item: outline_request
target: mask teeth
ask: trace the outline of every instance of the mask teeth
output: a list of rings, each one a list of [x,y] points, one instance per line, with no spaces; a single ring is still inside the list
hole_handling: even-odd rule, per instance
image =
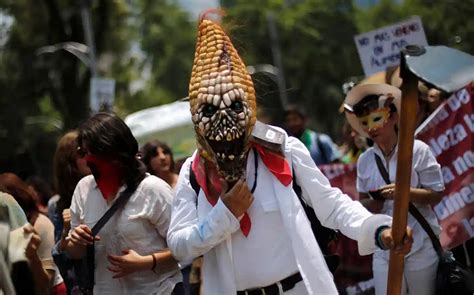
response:
[[[228,107],[237,99],[245,100],[251,109],[250,115],[256,113],[255,93],[252,80],[237,52],[233,46],[229,38],[218,24],[204,18],[199,25],[198,37],[195,56],[189,88],[189,95],[192,114],[197,112],[200,105],[205,104],[212,104],[218,107]],[[250,122],[256,121],[251,118]]]

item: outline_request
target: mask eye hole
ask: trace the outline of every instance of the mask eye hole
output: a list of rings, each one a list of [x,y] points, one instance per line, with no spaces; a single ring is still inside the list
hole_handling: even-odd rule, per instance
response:
[[[361,122],[363,126],[367,126],[368,124],[368,122],[367,121],[363,121]]]
[[[373,119],[373,122],[377,122],[381,120],[383,118],[380,116],[376,117]]]
[[[203,110],[202,111],[204,116],[208,117],[212,117],[215,113],[217,111],[217,107],[211,104],[206,104],[203,108]]]
[[[231,109],[236,112],[242,112],[243,110],[243,105],[241,101],[233,101],[230,106]]]

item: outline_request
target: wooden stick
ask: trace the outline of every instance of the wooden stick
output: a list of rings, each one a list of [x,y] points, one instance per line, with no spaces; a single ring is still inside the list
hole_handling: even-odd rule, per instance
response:
[[[395,245],[402,245],[406,231],[408,212],[408,206],[410,198],[410,193],[413,149],[416,120],[418,91],[417,85],[418,81],[415,75],[414,75],[406,69],[401,69],[403,81],[402,88],[402,96],[400,116],[397,165],[393,216],[392,233]],[[399,295],[401,291],[402,280],[404,267],[404,255],[397,255],[391,250],[388,277],[387,295]]]

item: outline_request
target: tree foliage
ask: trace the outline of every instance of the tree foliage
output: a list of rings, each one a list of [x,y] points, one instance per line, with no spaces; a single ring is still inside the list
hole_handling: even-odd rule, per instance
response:
[[[268,12],[274,14],[278,35],[278,45],[281,50],[283,69],[286,80],[289,103],[303,104],[317,129],[335,134],[337,130],[337,109],[342,100],[341,85],[352,73],[360,68],[352,38],[356,31],[354,19],[354,10],[351,0],[339,0],[295,1],[290,5],[286,5],[284,1],[260,1],[258,5],[253,5],[247,1],[236,1],[227,9],[230,19],[240,22],[233,30],[233,36],[245,46],[242,53],[247,63],[274,64],[269,27]],[[257,93],[265,97],[259,104],[274,110],[274,114],[281,114],[281,106],[278,102],[278,93],[274,89],[269,96],[264,93]]]
[[[1,147],[0,159],[2,170],[13,170],[22,175],[37,173],[50,175],[51,160],[57,138],[65,131],[75,127],[89,115],[89,88],[91,72],[76,56],[64,50],[38,55],[38,49],[66,42],[86,43],[80,3],[90,4],[91,15],[97,60],[98,76],[116,79],[116,112],[123,115],[144,108],[172,101],[186,96],[194,49],[195,27],[186,13],[170,1],[128,1],[124,0],[68,1],[47,0],[37,1],[26,0],[10,1],[2,0],[0,4],[1,13],[13,17],[7,42],[0,52],[0,84],[2,88],[0,99],[2,103],[0,136],[5,144]],[[144,78],[144,70],[148,66],[150,74]]]
[[[114,0],[63,0],[0,0],[0,16],[9,15],[13,19],[6,44],[0,48],[0,141],[0,170],[13,170],[24,175],[36,172],[48,175],[56,138],[64,131],[75,126],[88,115],[88,103],[90,70],[71,53],[61,50],[48,54],[37,54],[39,48],[63,42],[85,43],[80,4],[89,2],[96,46],[99,76],[116,79],[116,99],[115,110],[121,115],[176,100],[186,96],[196,40],[196,22],[172,0]],[[275,65],[272,49],[279,48],[289,102],[303,105],[311,119],[311,126],[320,131],[327,132],[337,139],[343,117],[337,110],[343,99],[341,85],[350,77],[363,75],[353,36],[358,34],[403,20],[412,15],[419,15],[422,19],[428,42],[433,45],[446,45],[474,54],[474,24],[471,20],[474,13],[474,0],[380,0],[369,8],[357,7],[352,0],[262,0],[257,2],[245,0],[220,0],[227,15],[223,19],[223,24],[247,65],[270,64]],[[256,84],[259,106],[273,116],[274,120],[281,120],[282,107],[275,78],[258,72],[253,77]],[[270,36],[271,15],[278,35],[276,44]]]
[[[136,111],[147,107],[151,107],[183,98],[187,96],[188,86],[192,64],[195,44],[196,28],[195,22],[191,21],[189,15],[173,2],[165,0],[139,0],[134,5],[134,13],[132,17],[138,33],[138,38],[132,41],[139,45],[143,55],[138,67],[139,73],[145,73],[145,79],[141,88],[136,92],[124,97],[121,106],[128,112]]]

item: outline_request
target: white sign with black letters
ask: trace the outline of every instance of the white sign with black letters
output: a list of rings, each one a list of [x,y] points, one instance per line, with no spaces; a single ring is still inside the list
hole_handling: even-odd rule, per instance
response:
[[[428,45],[424,30],[419,16],[414,16],[408,20],[359,35],[354,37],[365,75],[369,76],[377,72],[383,71],[389,66],[397,66],[400,61],[400,50],[407,45],[420,45],[424,46]]]
[[[90,88],[90,107],[93,114],[100,111],[111,111],[113,107],[114,102],[115,90],[115,80],[113,79],[96,78],[92,78]]]

